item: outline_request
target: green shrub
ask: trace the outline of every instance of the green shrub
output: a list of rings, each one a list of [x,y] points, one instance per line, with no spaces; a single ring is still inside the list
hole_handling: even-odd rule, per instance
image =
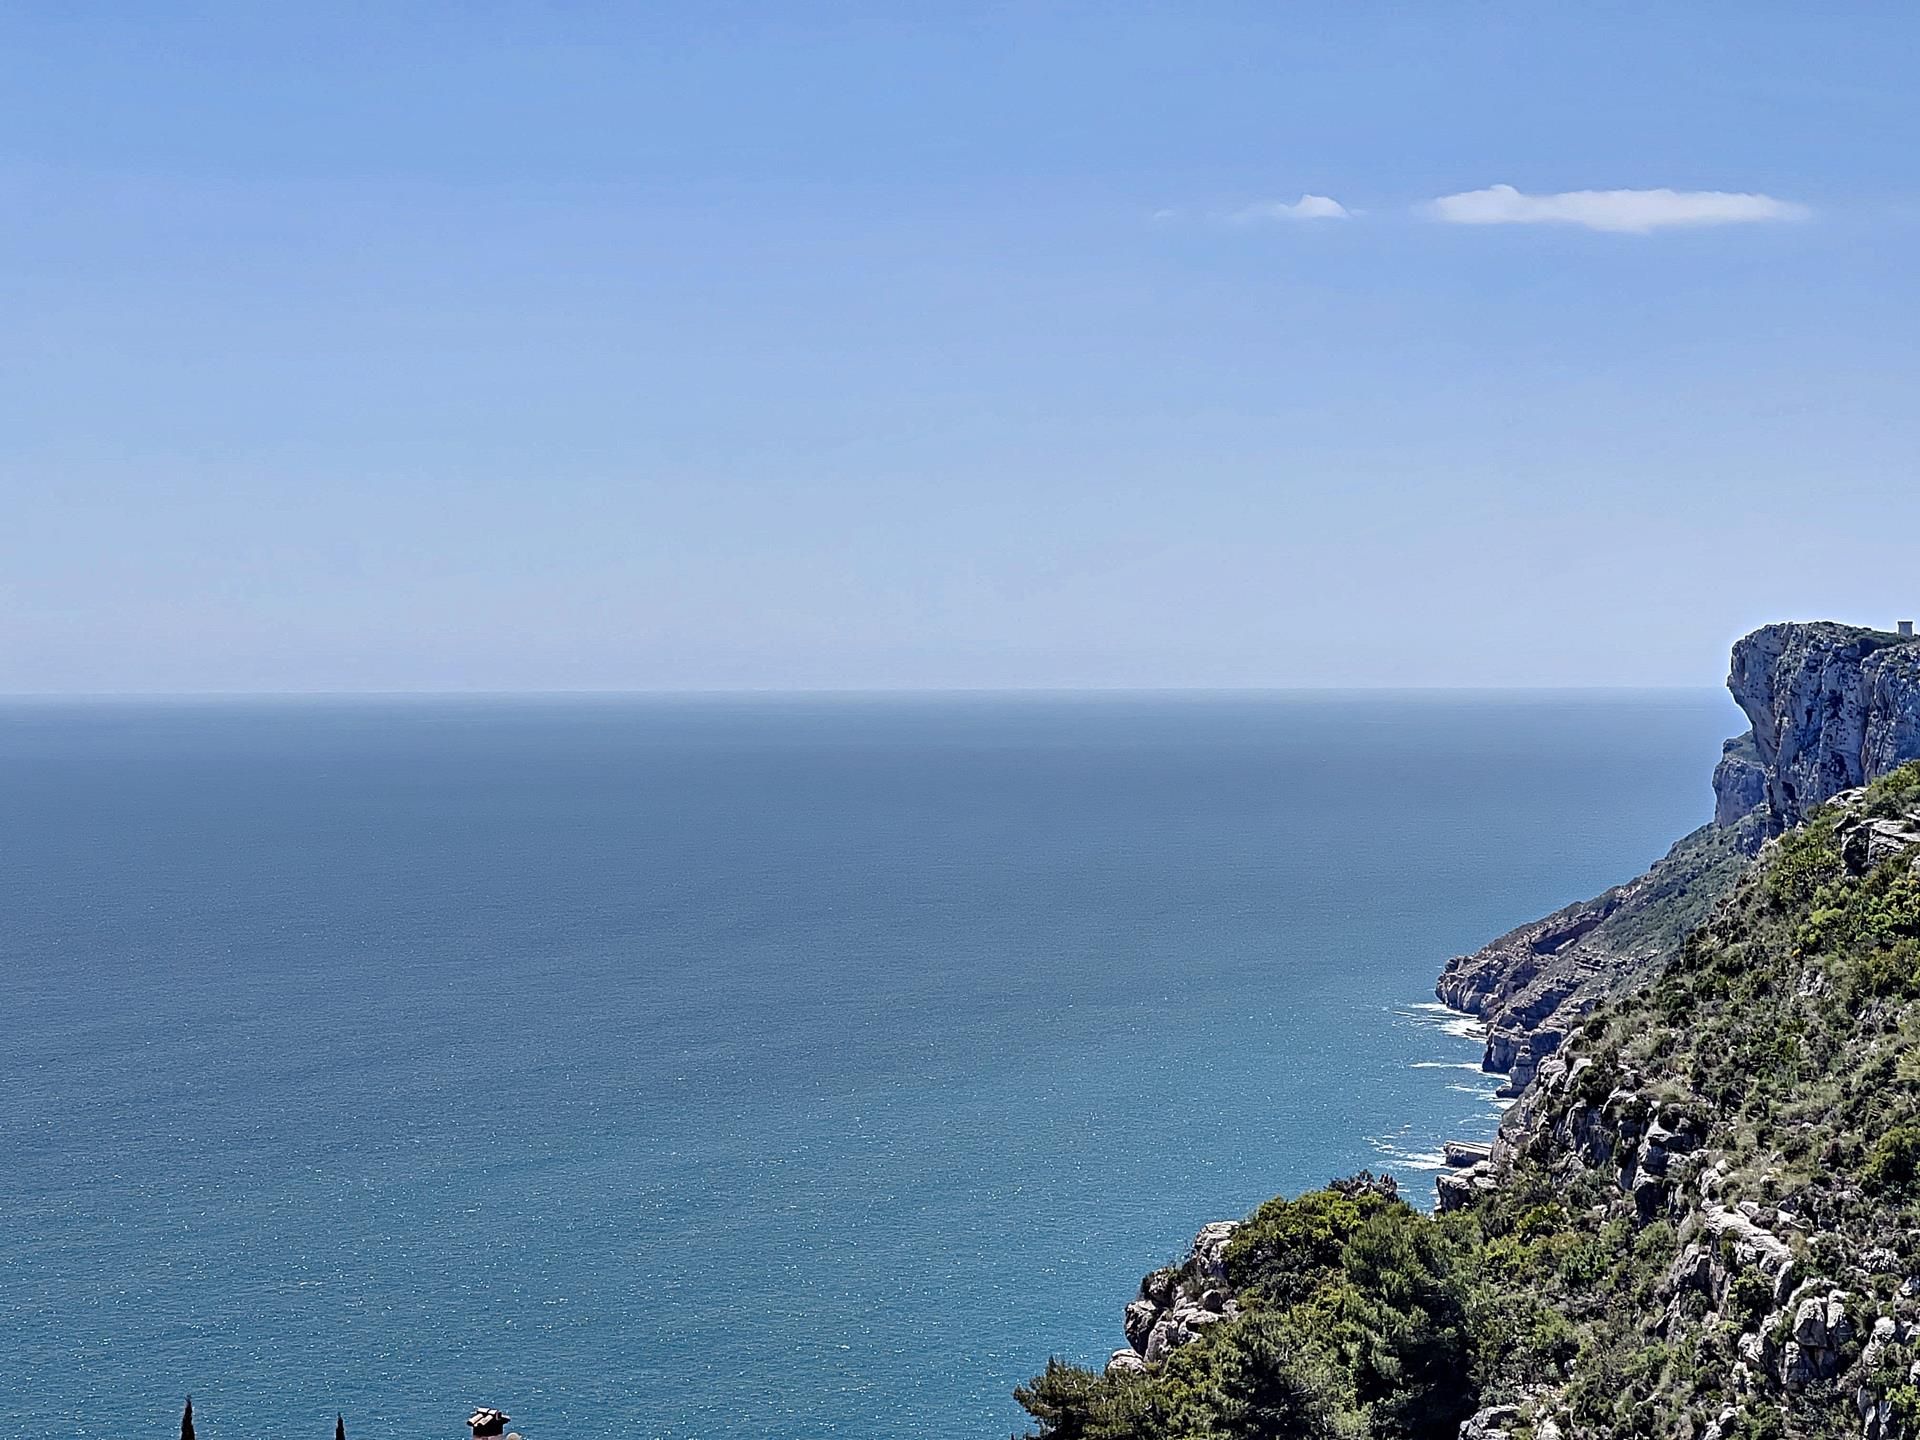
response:
[[[1291,1201],[1280,1197],[1263,1204],[1233,1235],[1224,1256],[1228,1279],[1236,1290],[1257,1292],[1268,1302],[1280,1308],[1305,1300],[1339,1268],[1348,1241],[1369,1218],[1390,1209],[1407,1207],[1370,1190],[1349,1196],[1329,1189],[1311,1192]]]
[[[1920,1125],[1904,1124],[1885,1132],[1871,1148],[1861,1174],[1862,1182],[1874,1193],[1905,1193],[1911,1189],[1920,1163]]]
[[[1108,1382],[1091,1371],[1062,1361],[1056,1357],[1049,1359],[1045,1371],[1027,1385],[1016,1387],[1013,1398],[1040,1424],[1036,1434],[1049,1440],[1085,1440],[1092,1434],[1091,1423]]]
[[[1748,1267],[1738,1273],[1729,1288],[1726,1305],[1727,1315],[1741,1324],[1743,1328],[1749,1328],[1765,1316],[1772,1304],[1772,1286],[1765,1276]]]

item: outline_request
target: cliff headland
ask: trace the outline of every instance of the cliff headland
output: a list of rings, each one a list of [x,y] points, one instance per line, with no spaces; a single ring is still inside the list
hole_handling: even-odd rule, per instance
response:
[[[1510,1077],[1503,1093],[1516,1096],[1595,1004],[1651,965],[1659,964],[1700,923],[1767,838],[1800,824],[1819,805],[1920,756],[1920,644],[1894,633],[1826,623],[1766,625],[1735,644],[1727,685],[1752,728],[1727,742],[1713,777],[1714,819],[1678,842],[1642,876],[1501,935],[1479,951],[1449,960],[1435,990],[1442,1002],[1485,1020],[1489,1032],[1483,1068]]]
[[[1363,1174],[1204,1228],[1182,1260],[1147,1276],[1122,1317],[1126,1343],[1099,1372],[1056,1360],[1017,1394],[1043,1436],[1087,1440],[1380,1436],[1380,1440],[1760,1440],[1764,1437],[1920,1437],[1920,644],[1895,633],[1820,623],[1768,625],[1736,644],[1728,685],[1753,728],[1728,743],[1714,776],[1715,816],[1637,879],[1515,930],[1445,968],[1440,997],[1489,1021],[1486,1061],[1518,1096],[1491,1147],[1450,1146],[1433,1216],[1407,1206],[1392,1179]]]

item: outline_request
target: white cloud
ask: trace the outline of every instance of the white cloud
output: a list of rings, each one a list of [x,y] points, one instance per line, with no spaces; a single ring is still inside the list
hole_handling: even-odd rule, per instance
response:
[[[1501,183],[1485,189],[1440,197],[1423,207],[1429,216],[1446,223],[1478,225],[1503,224],[1573,224],[1596,230],[1626,233],[1647,233],[1660,228],[1797,220],[1809,217],[1808,207],[1762,194],[1709,191],[1677,191],[1670,189],[1577,191],[1533,195]]]
[[[1303,194],[1297,202],[1267,202],[1253,205],[1232,213],[1228,218],[1242,222],[1252,222],[1268,220],[1289,221],[1351,218],[1352,212],[1337,201],[1327,196]]]

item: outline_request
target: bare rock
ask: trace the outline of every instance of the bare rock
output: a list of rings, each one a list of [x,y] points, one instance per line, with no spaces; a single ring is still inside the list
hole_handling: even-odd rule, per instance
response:
[[[1822,1349],[1827,1345],[1827,1322],[1828,1306],[1825,1297],[1811,1296],[1801,1302],[1795,1313],[1792,1332],[1794,1340],[1804,1349]]]
[[[1148,1337],[1162,1310],[1153,1301],[1143,1298],[1129,1303],[1125,1308],[1123,1322],[1123,1331],[1127,1340],[1136,1352],[1144,1352]]]
[[[1146,1365],[1152,1367],[1160,1365],[1175,1347],[1174,1324],[1170,1313],[1158,1319],[1152,1329],[1143,1351],[1143,1358]]]
[[[1768,824],[1774,833],[1801,822],[1818,805],[1920,756],[1920,647],[1891,633],[1829,622],[1764,626],[1735,644],[1728,684],[1733,697],[1752,723],[1753,744],[1766,774]]]
[[[1523,1418],[1519,1407],[1512,1405],[1498,1405],[1481,1409],[1460,1425],[1459,1440],[1512,1440],[1513,1429]]]
[[[1712,783],[1716,801],[1715,824],[1727,827],[1734,824],[1766,803],[1767,793],[1767,775],[1750,730],[1725,742],[1721,760],[1715,770]]]
[[[1481,1161],[1467,1168],[1441,1171],[1435,1178],[1436,1207],[1440,1213],[1447,1213],[1468,1207],[1480,1195],[1498,1189],[1498,1183],[1490,1161]]]
[[[1712,1286],[1713,1255],[1708,1247],[1695,1243],[1684,1249],[1670,1267],[1665,1280],[1664,1290],[1667,1294],[1676,1295],[1692,1289],[1710,1293]]]
[[[1152,1302],[1156,1309],[1164,1309],[1172,1304],[1174,1291],[1180,1276],[1176,1269],[1169,1267],[1156,1270],[1142,1279],[1139,1293],[1140,1298]]]
[[[1920,847],[1920,824],[1910,820],[1856,816],[1843,822],[1836,833],[1843,861],[1851,874],[1860,875],[1872,870],[1885,861]]]
[[[1724,1237],[1731,1239],[1737,1260],[1742,1264],[1754,1266],[1773,1279],[1788,1272],[1792,1259],[1792,1251],[1789,1244],[1737,1210],[1709,1204],[1702,1207],[1702,1222],[1708,1233],[1717,1239]]]
[[[1204,1225],[1193,1240],[1189,1260],[1195,1274],[1214,1279],[1225,1279],[1224,1253],[1240,1222],[1231,1220],[1221,1220]]]

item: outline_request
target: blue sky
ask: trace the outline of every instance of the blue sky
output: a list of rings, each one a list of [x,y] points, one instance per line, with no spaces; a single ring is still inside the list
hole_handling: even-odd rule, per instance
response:
[[[1712,683],[1731,637],[1769,618],[1826,615],[1884,623],[1920,610],[1920,175],[1920,15],[1907,6],[1368,4],[15,5],[0,22],[0,692]]]

